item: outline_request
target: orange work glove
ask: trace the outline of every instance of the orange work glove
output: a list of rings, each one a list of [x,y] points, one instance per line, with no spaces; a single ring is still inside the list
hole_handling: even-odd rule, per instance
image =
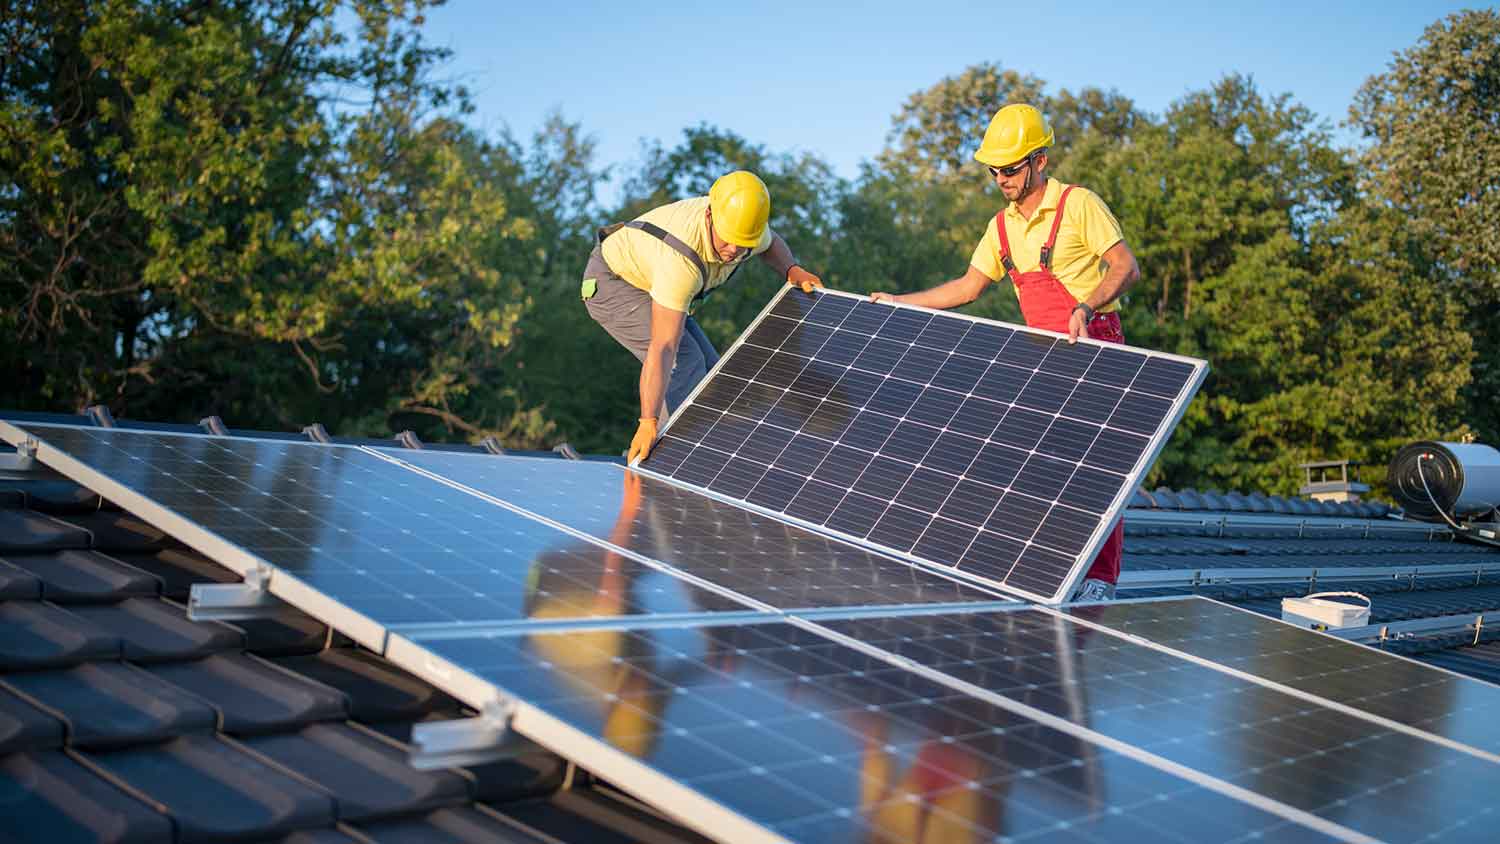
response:
[[[814,288],[822,288],[823,285],[819,277],[798,265],[794,265],[787,271],[787,283],[800,288],[805,293],[811,293]]]
[[[627,456],[627,464],[634,465],[646,458],[654,444],[657,434],[657,420],[653,417],[640,418],[638,428],[632,440]]]

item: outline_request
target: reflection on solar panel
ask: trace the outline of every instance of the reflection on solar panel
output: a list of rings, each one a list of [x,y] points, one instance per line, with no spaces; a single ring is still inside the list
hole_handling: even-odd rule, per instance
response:
[[[665,774],[787,841],[976,842],[1048,840],[1209,842],[1253,839],[1330,841],[1326,836],[1060,730],[1050,728],[788,624],[764,624],[474,638],[426,642],[435,654],[588,736]]]
[[[1207,371],[1204,362],[1095,342],[1068,343],[1054,334],[947,314],[870,302],[842,293],[805,294],[787,287],[672,419],[644,469],[914,558],[954,568],[1041,601],[1064,600],[1094,554]]]
[[[596,538],[614,544],[771,607],[781,609],[998,600],[997,596],[841,541],[605,463],[549,460],[393,450],[384,453]]]
[[[1069,615],[1141,638],[1216,663],[1493,754],[1500,754],[1500,731],[1495,728],[1496,713],[1500,711],[1500,687],[1426,666],[1411,660],[1264,617],[1249,611],[1207,600],[1092,605],[1066,609]]]
[[[820,622],[833,630],[979,687],[1028,704],[1108,736],[1370,836],[1388,840],[1422,840],[1428,832],[1453,825],[1455,839],[1488,840],[1494,831],[1481,822],[1494,812],[1491,796],[1464,785],[1473,780],[1493,781],[1498,770],[1494,763],[1364,719],[1033,609]]]
[[[25,423],[24,430],[141,496],[142,502],[121,502],[151,521],[147,501],[231,545],[229,559],[216,548],[200,549],[242,573],[263,560],[381,627],[417,623],[492,622],[615,615],[683,613],[746,607],[665,573],[496,506],[352,447]]]

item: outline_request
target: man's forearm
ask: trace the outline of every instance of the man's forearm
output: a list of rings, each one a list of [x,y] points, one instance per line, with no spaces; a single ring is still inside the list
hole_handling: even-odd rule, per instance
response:
[[[967,278],[957,278],[928,289],[899,295],[893,298],[903,303],[937,309],[947,309],[961,306],[972,302],[978,296],[974,286]]]
[[[762,260],[772,268],[780,278],[785,279],[790,268],[798,263],[788,245],[779,234],[773,234],[771,246],[761,255]]]
[[[1084,301],[1089,308],[1096,311],[1114,301],[1126,292],[1140,277],[1138,265],[1133,255],[1127,252],[1123,259],[1109,265],[1103,279],[1095,289]]]
[[[673,347],[652,345],[648,349],[642,368],[639,387],[641,407],[640,418],[657,418],[661,412],[675,353]]]

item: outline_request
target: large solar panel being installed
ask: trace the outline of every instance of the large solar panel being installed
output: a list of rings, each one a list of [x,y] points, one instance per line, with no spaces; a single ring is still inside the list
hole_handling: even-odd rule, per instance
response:
[[[670,422],[644,469],[914,558],[958,570],[1040,601],[1063,601],[1089,562],[1202,379],[1207,366],[1200,361],[1097,342],[1070,344],[1055,334],[950,314],[875,303],[837,292],[805,294],[788,287],[771,304]]]

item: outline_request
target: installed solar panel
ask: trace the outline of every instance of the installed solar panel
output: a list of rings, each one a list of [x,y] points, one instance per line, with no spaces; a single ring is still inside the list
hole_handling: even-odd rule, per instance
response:
[[[1500,729],[1494,718],[1500,710],[1500,687],[1429,667],[1416,662],[1219,603],[1203,600],[1130,602],[1069,608],[1070,615],[1167,646],[1173,649],[1495,754],[1500,754]]]
[[[526,511],[619,546],[777,609],[1004,600],[993,594],[839,540],[606,463],[579,461],[550,461],[482,455],[381,450],[392,457],[498,498]]]
[[[526,704],[540,708],[585,736],[650,767],[772,833],[775,841],[820,842],[1167,841],[1330,840],[1319,833],[1058,729],[1054,729],[785,623],[483,637],[425,642],[433,653]]]
[[[950,314],[875,303],[837,292],[805,294],[786,287],[671,420],[644,469],[920,560],[951,568],[1041,601],[1065,600],[1173,427],[1207,370],[1204,362],[1092,341],[1070,344],[1055,334]]]
[[[1034,609],[1011,611],[820,621],[820,625],[970,684],[1032,706],[1131,745],[1377,839],[1389,841],[1492,840],[1494,808],[1491,787],[1475,788],[1464,783],[1500,781],[1500,765],[1412,734],[1383,727],[1374,722]],[[1260,656],[1274,664],[1275,653]]]
[[[442,484],[356,448],[305,443],[23,423],[24,432],[73,458],[95,476],[75,479],[103,492],[100,478],[122,485],[133,500],[116,500],[181,540],[193,541],[163,516],[185,519],[218,545],[199,549],[242,573],[262,560],[362,617],[361,628],[375,628],[366,638],[378,639],[380,627],[422,623],[499,622],[636,614],[670,614],[746,608],[718,594]],[[5,438],[15,441],[17,429],[9,428]]]

